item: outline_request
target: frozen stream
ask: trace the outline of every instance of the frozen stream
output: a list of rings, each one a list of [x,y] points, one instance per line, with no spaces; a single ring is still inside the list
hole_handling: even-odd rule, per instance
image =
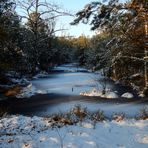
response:
[[[73,64],[67,64],[54,68],[53,70],[48,76],[47,78],[43,78],[37,79],[32,81],[33,87],[34,87],[38,90],[36,91],[42,93],[52,93],[64,95],[72,95],[79,96],[80,94],[80,92],[82,92],[94,89],[95,88],[101,91],[105,83],[102,75],[100,74],[102,73],[96,73],[88,72],[86,69],[77,67]],[[130,92],[129,88],[124,87],[120,86],[116,86],[113,81],[109,80],[106,80],[106,85],[107,89],[111,90],[116,91],[116,93],[120,95],[125,92],[129,91]]]
[[[132,117],[138,114],[139,110],[146,106],[147,106],[148,102],[143,102],[137,99],[130,101],[122,98],[116,99],[102,99],[98,97],[91,97],[79,96],[80,92],[90,90],[96,88],[101,90],[104,83],[103,76],[102,78],[101,74],[97,74],[89,72],[85,69],[76,67],[72,64],[66,64],[68,65],[63,65],[54,69],[54,71],[49,74],[48,77],[35,79],[32,82],[34,88],[40,93],[33,96],[31,98],[17,99],[16,102],[8,102],[7,104],[11,109],[13,114],[18,114],[31,115],[44,116],[56,113],[67,111],[76,105],[80,105],[87,108],[92,111],[100,109],[104,111],[106,115],[111,116],[115,112],[123,112],[127,115]],[[126,92],[132,92],[134,95],[134,91],[126,87],[119,85],[114,84],[114,82],[110,80],[106,80],[107,88],[117,92],[116,93],[120,96]],[[99,81],[97,82],[95,81],[96,77]],[[135,97],[136,99],[136,94]]]
[[[44,92],[46,91],[50,93],[62,94],[71,95],[79,95],[80,93],[80,92],[89,90],[97,87],[98,89],[102,89],[102,87],[103,81],[102,83],[98,83],[94,80],[97,78],[102,79],[102,78],[101,74],[97,74],[91,73],[81,68],[77,68],[70,64],[66,65],[65,65],[58,67],[56,67],[50,75],[49,73],[49,77],[35,80],[32,81],[33,86],[38,90],[42,91],[40,92]],[[108,87],[112,87],[111,86],[108,82]]]

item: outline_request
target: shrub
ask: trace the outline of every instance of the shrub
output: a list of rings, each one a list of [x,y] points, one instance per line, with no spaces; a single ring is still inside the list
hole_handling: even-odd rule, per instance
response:
[[[5,92],[5,96],[7,96],[8,97],[17,95],[21,90],[21,87],[19,86],[13,86],[13,87],[9,89]]]
[[[4,107],[0,106],[0,117],[7,115],[9,112],[9,108],[8,107]]]
[[[87,113],[87,108],[82,108],[81,105],[76,105],[71,111],[72,114],[76,116],[77,120],[80,120],[81,121],[86,117]]]
[[[140,110],[140,114],[138,118],[144,120],[148,119],[148,108],[146,107],[144,107],[144,108]]]
[[[50,122],[52,122],[54,126],[56,126],[60,127],[64,125],[72,125],[73,123],[72,119],[71,121],[70,118],[67,118],[67,114],[62,113],[64,114],[60,113],[59,114],[55,114],[50,117]]]
[[[125,118],[125,114],[123,113],[115,113],[114,115],[113,113],[112,119],[118,122],[120,122],[124,120]]]
[[[97,112],[93,112],[91,115],[91,120],[96,121],[96,122],[98,121],[101,122],[99,121],[104,121],[106,117],[105,116],[103,111],[99,110]]]

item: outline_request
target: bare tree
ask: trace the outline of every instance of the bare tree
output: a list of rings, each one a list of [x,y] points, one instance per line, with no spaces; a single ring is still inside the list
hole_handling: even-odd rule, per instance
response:
[[[61,9],[58,5],[50,3],[45,0],[44,1],[38,0],[18,0],[17,3],[19,11],[21,14],[20,16],[27,26],[27,28],[33,33],[33,37],[34,35],[32,46],[33,44],[34,58],[34,65],[32,71],[34,74],[36,71],[36,66],[37,68],[40,64],[39,61],[40,55],[43,49],[39,49],[39,47],[41,43],[46,41],[46,44],[50,45],[50,40],[55,34],[55,32],[64,30],[62,29],[55,29],[56,21],[57,18],[61,16],[73,16],[68,12],[66,12]]]

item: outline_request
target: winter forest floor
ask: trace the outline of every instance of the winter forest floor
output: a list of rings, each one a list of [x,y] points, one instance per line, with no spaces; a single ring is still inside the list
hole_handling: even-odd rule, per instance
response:
[[[42,147],[47,148],[107,148],[148,148],[148,119],[143,118],[144,116],[138,119],[130,119],[126,118],[123,114],[114,114],[111,120],[104,116],[103,112],[99,111],[92,114],[84,109],[77,107],[70,112],[65,114],[54,115],[50,117],[36,117],[38,116],[29,117],[20,115],[16,115],[8,116],[4,118],[0,119],[0,147],[3,148],[38,148]]]
[[[148,60],[148,0],[139,1],[137,0],[105,0],[87,3],[88,0],[79,1],[75,4],[71,1],[55,2],[44,0],[1,0],[0,3],[0,148],[148,148]],[[86,29],[90,28],[91,32]]]
[[[109,98],[101,98],[96,90],[92,90],[92,86],[96,86],[92,79],[92,73],[80,72],[76,72],[68,68],[65,73],[56,73],[54,75],[46,75],[43,79],[41,75],[36,76],[29,87],[22,92],[23,98],[9,97],[9,99],[0,101],[1,112],[3,112],[3,107],[7,113],[0,118],[0,148],[39,148],[41,147],[48,148],[88,148],[148,148],[148,102],[147,98],[137,98],[139,97],[125,98],[120,96],[124,93],[126,93],[128,89],[123,90],[119,85],[115,86],[111,81],[108,81]],[[85,96],[78,93],[86,90]],[[101,80],[99,85],[98,83],[97,88],[101,88]],[[112,98],[115,96],[119,96],[118,98]],[[128,93],[127,97],[131,94],[132,93]],[[109,91],[111,87],[113,90]],[[99,75],[100,79],[101,75]]]

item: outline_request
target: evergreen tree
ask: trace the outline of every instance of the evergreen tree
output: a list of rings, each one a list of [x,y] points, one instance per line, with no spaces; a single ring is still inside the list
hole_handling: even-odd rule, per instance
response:
[[[90,28],[93,30],[105,31],[105,32],[110,35],[108,37],[109,41],[106,45],[105,48],[110,51],[110,55],[111,59],[110,66],[112,69],[114,78],[117,79],[123,80],[130,84],[137,83],[135,84],[139,86],[142,88],[144,87],[144,59],[143,61],[145,46],[145,40],[144,23],[146,19],[147,21],[147,15],[148,5],[147,0],[140,0],[142,1],[135,0],[128,2],[124,3],[119,3],[119,1],[117,0],[109,0],[109,1],[105,3],[97,2],[93,2],[85,6],[85,8],[77,13],[76,15],[76,19],[70,24],[74,25],[77,24],[81,21],[88,24],[89,20],[92,27]],[[130,80],[129,82],[129,78],[136,73],[140,73],[141,77],[141,79],[137,81],[133,80],[135,81]],[[148,74],[146,73],[145,73],[146,76]]]

